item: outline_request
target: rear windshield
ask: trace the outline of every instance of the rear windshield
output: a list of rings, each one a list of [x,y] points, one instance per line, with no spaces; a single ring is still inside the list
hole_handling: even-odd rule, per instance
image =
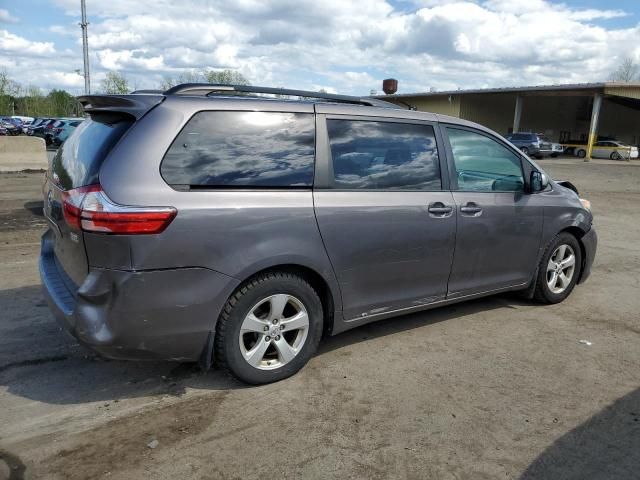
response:
[[[53,180],[62,188],[66,190],[97,183],[99,170],[108,153],[132,124],[132,117],[110,114],[93,115],[80,124],[58,150],[53,160],[51,169]]]

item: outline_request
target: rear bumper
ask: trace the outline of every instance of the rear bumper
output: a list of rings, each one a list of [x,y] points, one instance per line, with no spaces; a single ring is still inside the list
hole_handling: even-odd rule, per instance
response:
[[[50,239],[44,234],[40,259],[40,273],[45,296],[58,323],[82,343],[106,357],[117,359],[160,359],[184,361],[194,361],[199,359],[210,332],[214,331],[218,316],[227,299],[239,282],[233,278],[205,268],[186,268],[146,271],[128,271],[92,268],[82,284],[75,289],[55,260]]]
[[[583,268],[578,283],[582,283],[587,280],[591,273],[591,269],[595,258],[597,247],[597,235],[595,230],[593,227],[581,238],[581,242],[584,248],[584,253]]]

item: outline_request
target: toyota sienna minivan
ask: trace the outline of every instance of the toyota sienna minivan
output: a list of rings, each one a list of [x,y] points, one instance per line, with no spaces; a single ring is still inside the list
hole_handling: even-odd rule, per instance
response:
[[[83,344],[109,358],[199,361],[206,369],[215,362],[246,383],[259,384],[282,379],[300,370],[315,352],[323,335],[333,335],[366,323],[501,292],[521,290],[526,297],[548,304],[563,301],[590,273],[597,242],[589,205],[569,182],[555,182],[515,146],[485,127],[455,118],[410,110],[376,99],[260,87],[183,84],[164,92],[147,91],[124,95],[96,95],[79,97],[88,116],[62,145],[51,162],[43,189],[48,230],[42,237],[40,271],[45,293],[57,320]]]

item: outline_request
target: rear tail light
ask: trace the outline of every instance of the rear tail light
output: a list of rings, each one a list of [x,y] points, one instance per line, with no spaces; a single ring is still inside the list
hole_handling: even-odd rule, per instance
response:
[[[172,207],[140,207],[119,205],[112,202],[106,195],[100,185],[92,185],[63,192],[63,210],[65,219],[70,228],[96,233],[132,235],[141,234],[155,234],[163,232],[176,216],[177,210]]]

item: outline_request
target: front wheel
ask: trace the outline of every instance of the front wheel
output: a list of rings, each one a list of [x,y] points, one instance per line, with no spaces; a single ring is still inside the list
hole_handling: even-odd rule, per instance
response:
[[[580,158],[585,158],[586,156],[586,150],[582,149],[579,149],[577,152],[577,156]]]
[[[618,152],[615,151],[611,153],[610,158],[612,160],[620,160],[622,158]]]
[[[523,154],[528,155],[529,151],[530,150],[526,147],[521,147],[520,149],[522,153],[525,153]]]
[[[569,296],[576,284],[582,263],[582,254],[577,238],[567,232],[563,232],[558,235],[549,245],[540,262],[536,282],[535,297],[540,303],[554,304],[562,301]]]
[[[228,300],[218,321],[215,344],[216,357],[220,364],[238,379],[251,384],[264,384],[284,379],[296,373],[305,365],[317,349],[323,331],[323,306],[315,290],[301,277],[287,272],[272,272],[259,275],[243,284]]]

